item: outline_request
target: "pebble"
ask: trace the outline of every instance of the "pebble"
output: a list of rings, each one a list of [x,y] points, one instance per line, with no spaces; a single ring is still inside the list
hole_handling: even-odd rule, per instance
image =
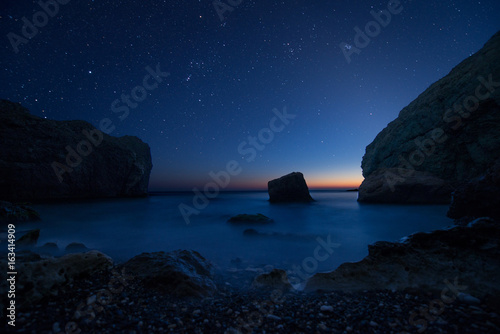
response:
[[[480,300],[468,294],[464,293],[459,293],[458,296],[458,300],[467,304],[480,304]]]
[[[95,303],[96,301],[96,297],[97,299],[96,295],[93,295],[87,298],[87,305],[90,305]]]
[[[320,311],[325,312],[333,312],[334,310],[333,306],[323,305],[322,307],[321,305]]]
[[[281,318],[277,316],[270,314],[268,314],[267,317],[269,319],[279,321],[281,320]]]

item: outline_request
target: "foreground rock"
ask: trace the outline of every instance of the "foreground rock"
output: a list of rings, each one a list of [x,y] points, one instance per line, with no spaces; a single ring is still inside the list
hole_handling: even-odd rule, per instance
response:
[[[23,204],[15,205],[9,202],[5,201],[0,201],[0,223],[11,223],[29,221],[33,221],[40,220],[40,216],[35,210],[28,206]]]
[[[93,275],[90,279],[80,280],[70,289],[60,290],[59,295],[27,307],[16,309],[16,330],[25,333],[48,333],[75,332],[95,334],[126,333],[328,333],[350,333],[355,334],[378,333],[450,333],[476,334],[499,333],[500,323],[498,303],[482,301],[478,304],[473,304],[474,300],[464,296],[455,299],[451,302],[440,304],[441,294],[432,294],[422,290],[394,291],[364,291],[349,293],[339,291],[317,294],[308,294],[296,291],[286,292],[279,290],[267,291],[235,289],[223,283],[212,297],[199,300],[179,298],[144,287],[135,280],[128,277],[105,275]],[[3,333],[11,333],[13,328],[3,323]],[[72,326],[78,330],[65,331]],[[108,290],[112,295],[102,293]]]
[[[359,262],[342,264],[338,269],[332,272],[316,274],[307,282],[305,291],[326,290],[340,290],[347,291],[388,289],[423,288],[439,292],[446,288],[450,290],[451,284],[458,284],[461,288],[454,291],[470,294],[478,298],[482,298],[487,295],[500,297],[500,287],[497,283],[500,279],[500,228],[498,223],[490,219],[480,219],[473,222],[467,227],[455,227],[449,230],[441,230],[430,233],[416,233],[400,243],[378,242],[373,245],[369,246],[369,255]]]
[[[447,214],[450,218],[459,219],[465,218],[469,220],[480,217],[491,217],[500,220],[500,158],[494,166],[483,175],[458,188],[453,194],[450,208]]]
[[[231,217],[228,221],[228,222],[233,223],[268,223],[273,222],[273,220],[266,216],[262,214],[258,213],[259,214],[241,214]]]
[[[18,239],[16,244],[19,248],[23,249],[32,248],[36,246],[40,233],[40,229],[36,229],[28,231],[25,235],[24,235]]]
[[[367,202],[424,203],[440,203],[451,200],[451,191],[460,184],[483,174],[500,156],[500,76],[500,31],[485,44],[483,48],[459,64],[446,76],[432,85],[416,99],[401,111],[398,117],[379,133],[371,144],[367,146],[362,162],[363,175],[365,179],[359,189],[359,200]]]
[[[128,273],[142,281],[146,287],[177,296],[182,297],[200,297],[210,295],[215,291],[215,285],[213,281],[214,271],[213,266],[196,251],[184,250],[179,250],[167,253],[163,252],[145,253],[138,255],[126,262],[123,266]]]
[[[254,280],[252,284],[253,289],[254,288],[268,290],[273,289],[277,289],[283,291],[287,291],[292,289],[292,285],[290,283],[288,279],[286,271],[279,269],[273,269],[270,273],[266,273],[258,275]]]
[[[305,180],[302,173],[298,172],[294,172],[268,182],[268,192],[270,197],[269,201],[273,203],[282,202],[309,202],[313,201],[312,197],[311,197]]]
[[[19,104],[0,99],[0,138],[2,145],[0,152],[0,197],[9,201],[128,196],[146,196],[149,178],[152,166],[149,146],[136,137],[127,136],[116,138],[103,133],[85,121],[60,121],[48,120],[32,115]]]
[[[77,279],[86,277],[90,279],[93,275],[110,269],[113,263],[111,258],[97,251],[91,251],[86,253],[69,254],[59,258],[40,259],[39,256],[33,253],[28,253],[23,261],[16,264],[16,270],[18,273],[16,281],[16,302],[24,306],[38,302],[43,298],[57,295],[59,289],[72,283]],[[6,282],[6,277],[1,283]]]

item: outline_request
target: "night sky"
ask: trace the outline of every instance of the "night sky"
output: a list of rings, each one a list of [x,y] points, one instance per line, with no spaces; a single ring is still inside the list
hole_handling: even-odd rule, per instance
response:
[[[279,1],[221,0],[216,11],[212,1],[94,1],[60,0],[59,8],[49,7],[52,15],[35,14],[42,9],[37,1],[2,0],[0,6],[0,28],[2,32],[0,98],[20,102],[38,116],[59,120],[83,119],[98,127],[102,119],[109,119],[114,127],[111,136],[136,135],[151,146],[153,162],[150,190],[188,190],[209,180],[208,172],[225,170],[228,161],[237,160],[243,171],[233,178],[227,189],[266,188],[267,181],[293,171],[303,172],[310,188],[357,187],[362,180],[360,165],[365,148],[390,121],[396,118],[400,110],[464,59],[478,50],[500,27],[500,0],[469,1],[459,0],[382,2],[374,1]],[[383,24],[368,24],[372,29],[369,43],[360,39],[356,50],[355,27],[363,29],[381,9],[389,13],[393,12],[389,24],[387,16],[379,16]],[[22,28],[26,21],[31,22],[38,21],[37,31],[25,29],[31,38],[24,39]]]

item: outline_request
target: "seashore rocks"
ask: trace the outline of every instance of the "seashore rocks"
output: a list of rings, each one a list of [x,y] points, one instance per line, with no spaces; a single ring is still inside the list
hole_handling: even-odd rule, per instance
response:
[[[174,295],[180,297],[201,297],[213,294],[216,288],[213,279],[214,273],[214,269],[212,265],[196,251],[188,250],[177,250],[167,253],[163,252],[143,253],[132,258],[122,265],[125,270],[133,276],[141,280],[146,287],[165,293]]]
[[[28,231],[25,235],[24,235],[17,240],[17,246],[22,249],[33,248],[36,244],[38,240],[40,233],[40,229],[36,229]]]
[[[72,283],[76,280],[85,277],[89,278],[94,274],[103,271],[109,270],[113,264],[112,259],[98,251],[91,251],[86,253],[69,254],[58,258],[41,258],[34,253],[25,254],[24,259],[18,259],[16,266],[16,270],[18,274],[16,278],[16,300],[23,305],[29,305],[37,302],[44,298],[57,295],[59,289]],[[6,282],[6,277],[1,283]],[[5,275],[4,271],[1,276]]]
[[[306,182],[302,173],[298,172],[293,172],[277,179],[272,180],[268,182],[268,186],[269,200],[271,203],[288,202],[309,202],[314,201],[310,195]]]
[[[3,146],[0,152],[0,198],[10,201],[39,200],[55,200],[80,198],[146,196],[150,173],[152,166],[149,146],[136,137],[128,136],[117,138],[104,133],[85,121],[58,121],[44,119],[30,114],[28,110],[19,104],[0,99],[0,138]]]
[[[286,271],[281,269],[273,269],[271,272],[258,275],[254,280],[252,284],[252,287],[257,289],[266,290],[278,289],[282,291],[288,291],[293,288],[291,284],[288,279]]]
[[[481,175],[500,157],[500,82],[500,32],[497,32],[480,50],[460,63],[446,76],[433,84],[400,112],[398,117],[377,135],[373,142],[367,146],[361,165],[365,179],[359,189],[359,202],[402,203],[450,203],[452,190],[461,184]]]
[[[500,297],[500,287],[497,283],[500,279],[500,224],[490,219],[478,219],[465,226],[459,226],[446,230],[439,230],[428,233],[417,233],[408,237],[403,241],[398,243],[388,242],[378,242],[368,247],[369,255],[359,262],[343,264],[333,272],[327,273],[319,273],[310,278],[306,284],[305,291],[330,290],[350,291],[391,289],[400,290],[411,288],[422,288],[435,291],[441,291],[452,281],[464,288],[460,292],[466,293],[478,298],[486,296],[493,296]]]
[[[69,244],[64,248],[65,253],[81,253],[89,251],[90,249],[86,247],[83,243],[73,242]]]
[[[0,201],[0,223],[10,223],[41,220],[39,214],[32,208],[25,204],[18,204],[16,205],[6,201]]]

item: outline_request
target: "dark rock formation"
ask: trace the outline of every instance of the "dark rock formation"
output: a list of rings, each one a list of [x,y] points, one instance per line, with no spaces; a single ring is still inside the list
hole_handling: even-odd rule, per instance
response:
[[[207,296],[212,294],[216,288],[213,279],[214,271],[212,265],[198,253],[196,251],[182,250],[178,250],[167,253],[163,252],[145,253],[138,255],[126,262],[123,266],[127,272],[141,280],[146,287],[182,297],[188,296],[197,297]]]
[[[58,247],[56,243],[52,242],[48,242],[43,245],[43,246],[35,248],[35,250],[34,251],[39,254],[48,255],[54,256],[60,253],[59,247]]]
[[[359,262],[343,264],[333,272],[315,274],[306,284],[305,291],[326,290],[342,290],[347,291],[389,289],[422,288],[439,292],[446,288],[449,294],[450,285],[457,280],[460,286],[468,287],[459,291],[481,298],[486,295],[495,296],[500,296],[500,287],[497,283],[500,279],[500,224],[490,219],[479,219],[466,226],[455,227],[448,230],[440,230],[429,233],[417,233],[409,237],[403,242],[398,243],[386,242],[379,242],[369,246],[369,255]]]
[[[254,280],[251,286],[260,290],[265,289],[265,290],[272,289],[278,289],[283,291],[287,291],[292,289],[292,285],[290,283],[288,279],[287,274],[284,270],[280,269],[273,269],[270,273],[266,273],[258,275]]]
[[[87,253],[69,254],[59,258],[54,258],[42,259],[37,255],[32,252],[30,257],[25,257],[26,262],[17,261],[16,266],[18,274],[16,280],[16,304],[24,305],[36,303],[45,297],[50,296],[57,295],[59,289],[72,283],[77,279],[86,277],[89,278],[95,273],[102,271],[109,270],[112,266],[112,260],[105,255],[97,251],[92,251]],[[0,275],[2,279],[1,287],[3,291],[6,280],[5,271]],[[4,264],[1,260],[0,264]]]
[[[77,253],[88,252],[90,249],[85,246],[84,244],[76,242],[72,242],[65,247],[65,253]]]
[[[36,229],[28,231],[25,235],[24,235],[17,240],[16,245],[20,248],[31,248],[35,246],[38,240],[40,232],[40,229]]]
[[[439,203],[451,200],[451,191],[458,185],[482,174],[500,157],[500,82],[500,32],[498,32],[478,52],[461,62],[446,76],[432,85],[400,112],[399,116],[380,132],[372,143],[367,146],[362,162],[363,175],[365,179],[359,189],[359,200],[367,202],[426,203]]]
[[[414,204],[437,203],[445,204],[450,202],[450,194],[453,189],[449,183],[427,172],[414,171],[411,175],[405,178],[403,182],[397,182],[399,173],[398,168],[391,168],[387,169],[380,169],[376,171],[363,181],[358,194],[358,199],[360,202],[391,203],[416,203]]]
[[[22,204],[15,205],[9,202],[4,201],[0,201],[0,223],[4,223],[30,221],[40,220],[40,216],[35,210],[30,207],[26,205]]]
[[[259,214],[241,214],[231,217],[228,221],[228,222],[235,223],[268,223],[273,222],[273,220],[266,216],[262,214],[258,213]]]
[[[466,218],[472,219],[480,217],[491,217],[500,221],[500,158],[493,167],[492,167],[483,175],[458,188],[452,195],[452,201],[447,215],[451,218],[457,219]]]
[[[0,99],[0,138],[3,146],[0,152],[0,198],[12,201],[126,196],[146,196],[149,178],[152,166],[149,146],[136,137],[128,136],[117,138],[103,133],[85,121],[60,121],[48,120],[32,115],[19,104]]]
[[[269,201],[273,203],[282,202],[309,202],[313,201],[312,197],[310,196],[308,188],[302,173],[298,172],[294,172],[268,182],[268,192],[270,197]]]

